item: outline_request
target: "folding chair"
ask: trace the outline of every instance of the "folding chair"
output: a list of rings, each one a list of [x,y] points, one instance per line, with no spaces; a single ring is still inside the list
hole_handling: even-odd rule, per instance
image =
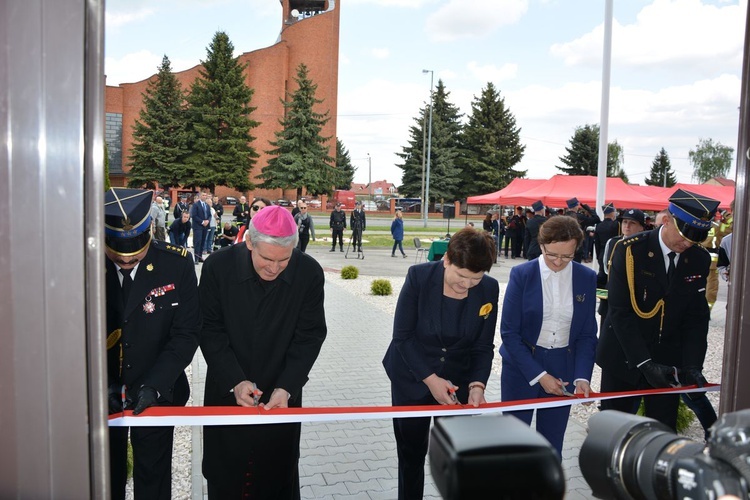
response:
[[[416,250],[415,259],[415,263],[425,258],[425,253],[426,249],[422,247],[420,239],[418,237],[414,237],[413,241]]]

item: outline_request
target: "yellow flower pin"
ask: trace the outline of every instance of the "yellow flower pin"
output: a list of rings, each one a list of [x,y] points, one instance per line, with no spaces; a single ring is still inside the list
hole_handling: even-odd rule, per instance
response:
[[[493,308],[492,304],[490,303],[486,303],[480,308],[479,315],[484,317],[484,319],[487,319]]]

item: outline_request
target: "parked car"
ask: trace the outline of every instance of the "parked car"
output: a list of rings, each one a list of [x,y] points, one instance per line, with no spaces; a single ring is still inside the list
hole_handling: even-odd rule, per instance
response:
[[[377,204],[373,201],[367,200],[363,200],[365,201],[362,201],[363,208],[367,211],[377,211],[378,209]]]
[[[317,209],[321,209],[322,204],[320,200],[313,199],[307,201],[307,204],[309,208]]]
[[[278,199],[275,203],[279,206],[288,207],[292,207],[293,205],[294,204],[290,201],[285,199]]]
[[[226,205],[237,205],[238,203],[237,197],[227,196],[225,198],[224,196],[223,204]]]

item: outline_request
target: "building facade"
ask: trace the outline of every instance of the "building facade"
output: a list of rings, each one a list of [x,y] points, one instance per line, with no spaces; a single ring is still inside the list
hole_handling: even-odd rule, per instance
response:
[[[308,67],[310,79],[318,85],[315,97],[324,101],[315,108],[318,113],[328,111],[329,120],[320,132],[323,137],[329,137],[329,154],[335,158],[336,149],[340,0],[280,0],[282,7],[281,31],[274,45],[239,55],[239,62],[245,66],[245,82],[254,92],[250,105],[258,108],[249,116],[261,124],[250,132],[256,137],[252,144],[259,156],[249,178],[256,185],[261,182],[257,177],[270,158],[264,151],[271,149],[269,142],[276,139],[275,134],[281,127],[279,121],[285,112],[281,100],[287,100],[287,93],[296,91],[296,75],[298,66],[303,63]],[[108,148],[110,178],[113,186],[127,185],[128,159],[133,142],[133,128],[143,106],[142,95],[153,77],[137,82],[105,87],[105,138]],[[294,199],[296,191],[266,190],[258,188],[250,193],[240,193],[227,187],[217,186],[215,195],[222,197],[245,194],[249,197],[262,196],[274,200],[280,198]],[[185,90],[189,90],[192,83],[199,75],[200,64],[190,69],[175,74]]]

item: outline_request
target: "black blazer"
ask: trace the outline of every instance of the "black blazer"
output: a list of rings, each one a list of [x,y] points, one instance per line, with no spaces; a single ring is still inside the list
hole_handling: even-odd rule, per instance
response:
[[[107,299],[107,334],[112,337],[119,328],[121,336],[108,350],[108,384],[126,384],[134,399],[141,384],[153,387],[160,393],[160,401],[183,406],[189,397],[189,388],[184,369],[192,360],[198,346],[201,321],[195,265],[183,247],[176,247],[153,239],[150,248],[138,267],[127,304],[123,307],[118,271],[110,260],[106,259],[105,276]],[[122,352],[122,367],[120,371],[120,352]]]
[[[467,390],[466,385],[473,381],[488,382],[494,351],[493,343],[497,320],[499,288],[497,281],[486,274],[477,286],[470,289],[465,303],[461,324],[464,328],[462,338],[451,346],[445,346],[440,337],[444,269],[442,260],[412,266],[409,270],[399,297],[394,319],[393,338],[383,360],[385,370],[392,383],[392,404],[403,404],[421,399],[429,394],[429,388],[421,381],[433,373],[449,380],[460,387],[459,394]]]
[[[704,248],[696,245],[683,252],[680,256],[671,285],[668,283],[664,260],[659,241],[659,229],[637,234],[622,240],[615,246],[608,281],[608,312],[597,349],[597,364],[624,380],[636,383],[640,377],[637,365],[650,358],[655,362],[678,367],[702,367],[707,347],[707,336],[710,313],[705,296],[706,285],[710,262],[710,256]],[[626,256],[628,248],[632,251],[634,288],[633,299],[642,312],[650,313],[660,299],[664,298],[664,317],[660,332],[661,313],[657,312],[651,319],[639,318],[632,305],[626,272]]]

